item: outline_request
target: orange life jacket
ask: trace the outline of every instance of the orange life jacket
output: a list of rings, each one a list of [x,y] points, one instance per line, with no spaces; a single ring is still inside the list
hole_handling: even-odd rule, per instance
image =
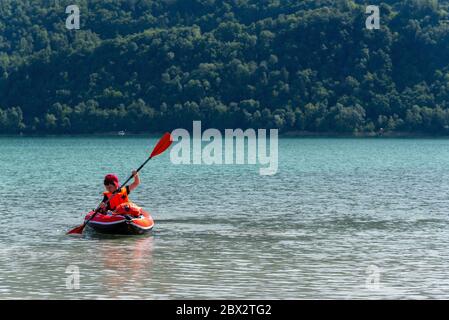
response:
[[[102,193],[108,198],[108,200],[112,197],[114,197],[110,200],[109,204],[109,208],[110,206],[111,210],[115,210],[116,207],[123,203],[125,203],[129,202],[127,191],[125,186],[120,191],[114,194],[110,192],[106,192]]]

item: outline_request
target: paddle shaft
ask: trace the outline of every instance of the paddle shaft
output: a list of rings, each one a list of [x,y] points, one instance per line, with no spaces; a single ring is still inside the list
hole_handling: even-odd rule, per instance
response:
[[[126,186],[126,185],[134,176],[135,175],[131,175],[117,190],[113,192],[112,196],[105,202],[106,207],[110,202],[121,189]],[[101,205],[101,203],[95,210],[93,215],[82,225],[85,226],[96,216],[100,209]],[[136,170],[136,175],[152,158],[151,156]]]

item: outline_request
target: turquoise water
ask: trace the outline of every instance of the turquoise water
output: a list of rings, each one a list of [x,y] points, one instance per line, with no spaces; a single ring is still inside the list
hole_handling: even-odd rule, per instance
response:
[[[101,198],[103,175],[110,172],[116,172],[122,180],[147,157],[157,139],[127,137],[0,138],[0,184],[4,193],[1,200],[2,230],[0,234],[0,299],[15,298],[55,299],[117,298],[150,299],[173,298],[247,298],[260,299],[301,298],[449,298],[449,218],[449,139],[281,139],[279,143],[279,172],[273,176],[259,176],[257,166],[240,166],[172,165],[168,153],[151,161],[141,174],[142,184],[131,196],[132,200],[152,213],[157,225],[151,237],[100,237],[92,233],[81,237],[65,236],[66,231],[82,222],[85,213],[96,206]],[[67,286],[67,280],[73,267],[79,270],[79,287]]]

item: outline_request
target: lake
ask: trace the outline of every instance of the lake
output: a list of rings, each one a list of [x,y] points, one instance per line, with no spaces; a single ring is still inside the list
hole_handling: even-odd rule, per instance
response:
[[[1,202],[2,228],[0,235],[0,299],[113,299],[230,299],[298,299],[373,298],[380,299],[403,298],[449,298],[449,218],[449,139],[380,139],[288,138],[279,140],[279,169],[275,176],[260,176],[257,165],[172,165],[168,152],[152,160],[141,172],[142,185],[129,196],[134,202],[151,212],[157,224],[151,236],[101,236],[91,233],[80,236],[65,236],[66,231],[81,223],[86,212],[95,207],[101,199],[103,177],[107,173],[117,173],[122,181],[147,158],[158,138],[127,137],[0,137],[0,185],[4,191]],[[70,283],[77,271],[79,271],[79,286]]]

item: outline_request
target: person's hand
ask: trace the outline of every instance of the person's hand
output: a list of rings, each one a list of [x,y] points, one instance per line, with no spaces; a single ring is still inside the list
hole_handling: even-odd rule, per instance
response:
[[[100,209],[103,209],[103,211],[106,207],[106,205],[103,201],[100,205]]]
[[[134,177],[138,175],[138,172],[135,170],[132,171],[132,176]]]

